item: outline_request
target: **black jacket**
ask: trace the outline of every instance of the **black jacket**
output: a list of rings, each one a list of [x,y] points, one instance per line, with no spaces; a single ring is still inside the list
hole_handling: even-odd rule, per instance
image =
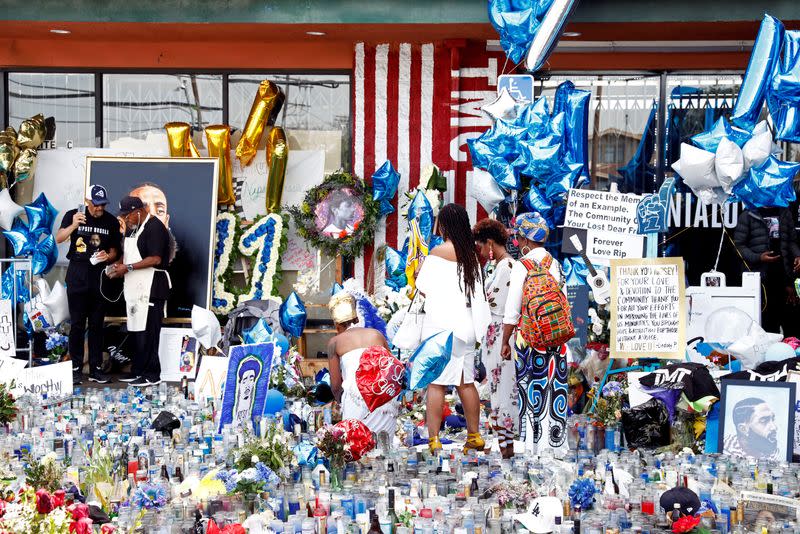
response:
[[[761,273],[763,282],[770,264],[762,262],[760,258],[761,254],[770,250],[770,241],[768,227],[761,214],[753,210],[746,210],[740,215],[737,226],[734,231],[734,240],[737,248],[751,271]],[[800,247],[797,242],[797,236],[791,211],[787,209],[781,209],[778,214],[780,227],[780,250],[784,269],[788,279],[794,279],[793,262],[796,257],[800,257]]]

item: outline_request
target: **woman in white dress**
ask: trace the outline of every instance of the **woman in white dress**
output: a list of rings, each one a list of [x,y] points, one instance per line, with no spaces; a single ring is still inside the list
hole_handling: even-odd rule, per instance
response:
[[[477,256],[469,218],[464,208],[455,204],[448,204],[441,209],[437,221],[438,232],[444,240],[443,244],[433,249],[425,260],[416,279],[416,286],[425,298],[425,316],[422,332],[423,339],[443,331],[453,332],[453,346],[450,360],[442,373],[427,389],[426,416],[429,435],[429,449],[434,453],[442,448],[438,435],[440,430],[445,392],[448,386],[455,386],[461,400],[467,424],[468,437],[464,449],[483,450],[486,445],[479,433],[480,399],[474,381],[476,346],[483,341],[490,321],[489,308],[483,289],[481,268]]]
[[[512,269],[515,262],[506,249],[508,231],[500,221],[486,218],[478,222],[473,229],[473,233],[481,259],[485,261],[485,291],[491,314],[491,318],[482,352],[490,389],[490,419],[503,458],[511,458],[514,454],[514,441],[519,432],[519,403],[514,362],[502,358],[501,353],[503,318],[509,288]]]
[[[519,333],[518,326],[520,322],[524,288],[530,266],[537,264],[549,263],[548,273],[556,280],[563,291],[565,282],[561,265],[544,249],[549,233],[548,224],[538,212],[517,215],[514,231],[522,257],[513,266],[503,320],[504,325],[501,352],[502,358],[511,359],[512,351],[510,343],[515,329],[518,333],[513,339],[516,356],[515,362],[519,397],[520,426],[527,452],[542,455],[546,453],[561,457],[567,451],[566,434],[568,395],[568,372],[565,346],[550,348],[530,347]]]

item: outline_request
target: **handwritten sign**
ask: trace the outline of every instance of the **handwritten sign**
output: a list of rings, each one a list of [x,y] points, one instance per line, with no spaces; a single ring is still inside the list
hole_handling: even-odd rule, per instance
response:
[[[637,221],[637,207],[643,197],[637,195],[578,189],[571,189],[568,196],[564,227],[606,232],[611,232],[628,235],[637,235],[638,230]]]
[[[0,357],[12,357],[16,356],[16,349],[14,335],[14,330],[11,300],[4,299],[0,301]]]
[[[686,319],[684,293],[684,271],[682,258],[615,260],[611,262],[611,356],[617,358],[683,358],[685,351],[685,326]]]
[[[194,366],[193,362],[194,354],[191,355],[191,362],[188,361],[184,362],[184,356],[182,353],[183,341],[185,336],[193,336],[193,331],[189,328],[162,328],[160,333],[159,348],[159,357],[161,369],[160,379],[164,381],[173,382],[180,382],[183,376],[190,378],[194,378]],[[186,368],[191,366],[191,370]]]
[[[18,396],[34,395],[46,398],[64,397],[73,394],[72,363],[68,361],[55,364],[25,369],[20,372],[15,382],[14,394]]]
[[[222,386],[224,382],[228,366],[228,358],[219,356],[212,356],[204,355],[201,359],[200,366],[194,384],[194,390],[195,398],[198,402],[203,403],[208,398],[219,400],[222,395]]]

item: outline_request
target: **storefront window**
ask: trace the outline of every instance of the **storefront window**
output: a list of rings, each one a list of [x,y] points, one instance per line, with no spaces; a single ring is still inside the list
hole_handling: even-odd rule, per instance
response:
[[[207,125],[222,123],[222,76],[202,74],[193,75],[133,74],[109,74],[103,76],[104,98],[104,146],[108,146],[115,140],[125,137],[145,140],[149,133],[162,133],[164,124],[175,121],[190,123],[197,137]]]
[[[55,142],[57,146],[94,147],[98,145],[95,136],[95,95],[93,74],[42,73],[9,73],[8,80],[9,89],[8,100],[9,120],[11,126],[17,127],[21,121],[39,113],[47,117],[54,117],[56,122]]]
[[[644,76],[560,75],[541,82],[541,94],[547,97],[552,107],[556,87],[567,80],[572,81],[577,88],[591,91],[588,132],[589,167],[592,178],[591,189],[608,190],[610,183],[618,183],[621,191],[640,192],[652,188],[654,173],[655,124],[653,111],[658,101],[659,81],[658,76]]]
[[[286,129],[290,150],[325,150],[325,172],[330,172],[342,167],[350,168],[350,76],[345,74],[309,74],[305,75],[285,74],[257,74],[253,75],[230,75],[229,80],[229,120],[231,127],[241,129],[246,122],[258,85],[265,79],[270,79],[281,87],[286,97],[284,105],[275,125]]]

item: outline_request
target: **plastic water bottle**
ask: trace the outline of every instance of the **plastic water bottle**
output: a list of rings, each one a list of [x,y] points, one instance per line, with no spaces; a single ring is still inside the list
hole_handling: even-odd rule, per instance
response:
[[[414,446],[414,424],[408,420],[404,422],[405,442],[404,441],[405,446],[410,448]]]

